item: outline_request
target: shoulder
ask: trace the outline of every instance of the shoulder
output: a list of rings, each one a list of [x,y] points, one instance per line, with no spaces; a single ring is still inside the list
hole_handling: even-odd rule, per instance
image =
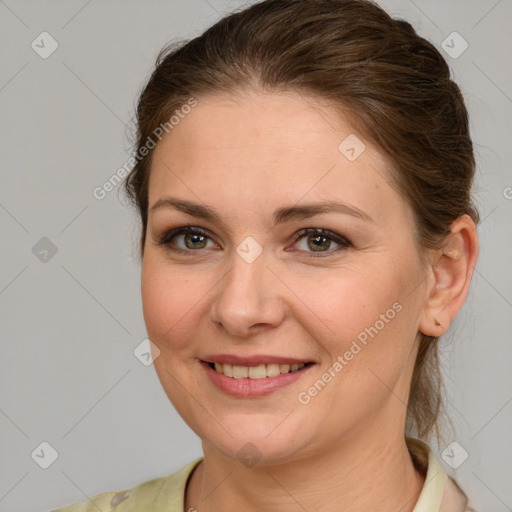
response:
[[[96,512],[100,510],[104,512],[132,512],[144,510],[150,510],[154,512],[182,512],[184,505],[184,494],[187,481],[192,472],[202,459],[200,457],[178,471],[170,475],[146,481],[133,488],[115,492],[104,492],[96,495],[82,502],[76,503],[57,509],[50,512]]]

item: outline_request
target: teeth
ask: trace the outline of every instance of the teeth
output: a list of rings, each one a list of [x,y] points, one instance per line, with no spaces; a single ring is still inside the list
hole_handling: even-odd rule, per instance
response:
[[[219,365],[221,368],[220,372],[229,377],[233,377],[233,366],[229,364],[225,364],[223,365]]]
[[[303,363],[290,365],[288,364],[275,364],[275,363],[264,365],[250,366],[252,367],[215,363],[215,369],[218,373],[222,373],[226,376],[239,379],[244,378],[257,379],[261,379],[269,377],[274,377],[280,374],[284,374],[296,371],[303,368],[305,366]]]
[[[276,364],[270,364],[266,365],[266,376],[270,377],[274,377],[280,374],[280,365]]]
[[[266,378],[267,374],[265,365],[257,365],[259,366],[248,367],[248,377],[251,379],[259,379]]]
[[[239,366],[233,365],[233,377],[238,379],[243,378],[247,378],[248,376],[249,371],[249,367]]]

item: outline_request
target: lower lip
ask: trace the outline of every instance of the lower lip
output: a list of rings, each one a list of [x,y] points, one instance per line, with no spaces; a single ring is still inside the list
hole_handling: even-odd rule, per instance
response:
[[[237,379],[232,377],[228,377],[211,368],[208,363],[201,361],[201,364],[210,380],[217,388],[229,395],[242,398],[248,398],[265,396],[270,394],[277,390],[294,383],[310,370],[313,365],[307,365],[299,370],[285,374],[281,374],[274,377],[267,377],[260,379],[241,378]]]

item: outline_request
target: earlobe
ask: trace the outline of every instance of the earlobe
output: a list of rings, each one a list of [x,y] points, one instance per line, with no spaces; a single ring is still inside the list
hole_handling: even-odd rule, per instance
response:
[[[425,303],[421,320],[419,326],[419,331],[426,335],[438,337],[446,333],[453,320],[462,307],[468,294],[471,279],[478,255],[478,242],[475,224],[469,215],[465,214],[452,223],[451,230],[444,245],[436,254],[435,262],[432,266],[433,282],[431,286],[429,295]]]

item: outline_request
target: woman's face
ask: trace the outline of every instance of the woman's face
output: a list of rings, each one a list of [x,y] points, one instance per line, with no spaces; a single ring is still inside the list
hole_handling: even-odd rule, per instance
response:
[[[364,137],[315,100],[290,92],[281,94],[249,93],[232,98],[213,96],[197,98],[198,103],[154,149],[149,188],[149,214],[142,272],[143,311],[149,337],[161,352],[153,363],[165,392],[185,421],[204,440],[204,446],[228,457],[261,459],[260,465],[302,459],[355,441],[368,443],[387,434],[403,439],[407,398],[417,347],[418,327],[427,295],[427,277],[414,242],[414,223],[410,207],[391,185],[383,155]],[[201,232],[168,234],[173,228],[201,228]]]

